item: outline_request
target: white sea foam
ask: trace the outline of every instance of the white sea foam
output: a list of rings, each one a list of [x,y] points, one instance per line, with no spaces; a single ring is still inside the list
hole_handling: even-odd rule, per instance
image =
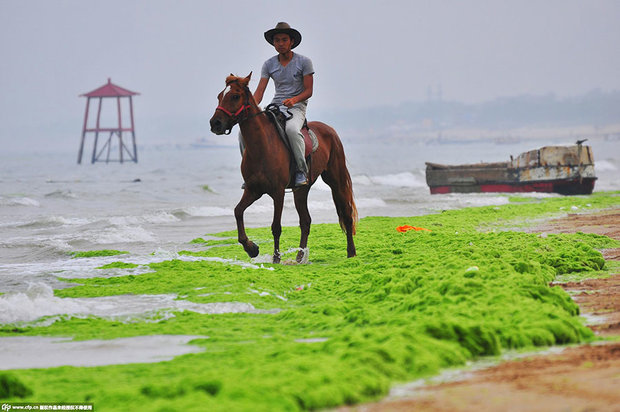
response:
[[[56,251],[63,252],[68,252],[72,250],[73,248],[65,241],[61,239],[55,238],[50,240],[44,243],[49,248]]]
[[[375,185],[382,186],[400,187],[409,188],[426,187],[426,183],[423,176],[408,172],[404,172],[400,173],[374,176],[361,175],[355,176],[353,179],[354,184],[358,185],[371,186]]]
[[[373,183],[370,177],[366,175],[358,175],[352,177],[352,182],[353,180],[354,185],[360,185],[369,186],[373,184]]]
[[[152,233],[141,227],[137,226],[119,226],[104,229],[90,235],[89,240],[97,244],[133,243],[140,242],[154,242],[156,239]]]
[[[229,216],[233,216],[233,208],[226,208],[210,206],[204,206],[200,207],[188,207],[181,210],[189,216],[202,217],[206,217]]]
[[[249,293],[257,294],[262,297],[269,296],[273,296],[279,299],[284,301],[288,301],[289,300],[285,297],[280,295],[272,291],[261,291],[253,289],[249,289]]]
[[[118,226],[136,225],[140,225],[146,223],[158,224],[159,223],[171,223],[180,221],[180,219],[172,214],[162,211],[150,213],[140,216],[117,216],[109,217],[107,220],[110,224]]]
[[[330,200],[320,201],[308,201],[308,208],[311,213],[314,211],[319,210],[334,210],[335,213],[335,206],[333,200],[329,199]]]
[[[72,226],[77,225],[84,225],[88,224],[92,222],[92,220],[87,218],[72,217],[56,216],[51,216],[49,220],[53,223],[58,223],[62,225]]]
[[[157,224],[158,223],[172,223],[180,221],[180,219],[170,213],[162,211],[147,214],[142,217],[145,222]]]
[[[495,205],[503,205],[509,203],[509,196],[488,196],[476,197],[478,196],[458,197],[457,195],[457,199],[458,204],[462,207],[478,206]]]
[[[246,208],[246,213],[251,214],[259,214],[264,215],[262,214],[273,215],[273,201],[269,198],[265,198],[260,200],[252,205],[247,209]],[[284,207],[290,209],[294,209],[294,202],[291,196],[287,198],[285,198]]]
[[[443,209],[454,209],[468,207],[475,207],[497,205],[503,205],[509,203],[509,196],[505,195],[498,195],[482,193],[477,193],[475,194],[456,194],[432,195],[435,201],[434,206],[434,210]]]
[[[387,207],[387,205],[385,201],[379,198],[361,198],[355,200],[356,204],[358,208],[378,208]]]
[[[206,261],[239,266],[249,269],[260,270],[274,270],[274,267],[266,267],[259,262],[251,263],[233,259],[226,259],[218,257],[206,257],[187,255],[181,255],[177,252],[159,248],[153,254],[143,255],[123,255],[68,259],[45,262],[17,263],[0,263],[0,285],[6,285],[10,279],[11,288],[2,291],[23,291],[27,286],[30,279],[54,278],[80,279],[98,277],[112,277],[132,275],[136,276],[153,272],[149,264],[172,260],[178,260],[190,262],[201,261]],[[103,266],[118,261],[138,265],[137,267],[127,268],[119,268],[97,269]],[[73,250],[69,245],[65,245],[65,252]],[[265,263],[272,263],[270,258]]]
[[[16,237],[5,240],[0,240],[0,248],[36,247],[36,254],[46,250],[52,253],[57,252],[63,253],[72,250],[72,247],[67,243],[67,239],[61,236],[57,236],[52,238],[38,237]],[[2,265],[0,261],[0,268]]]
[[[618,170],[616,166],[612,163],[610,161],[604,160],[597,160],[595,164],[595,170],[602,171],[614,171]]]
[[[36,200],[26,197],[8,197],[0,196],[0,206],[21,206],[40,207],[40,203]]]
[[[409,172],[403,172],[403,173],[383,175],[370,177],[370,179],[373,184],[390,186],[401,187],[415,188],[416,187],[426,187],[426,183],[421,177]]]
[[[68,226],[85,225],[91,223],[92,219],[73,217],[68,217],[53,215],[48,216],[27,222],[22,222],[15,224],[15,227],[37,227],[60,226]]]
[[[56,316],[65,317],[83,317],[92,316],[119,319],[129,321],[148,318],[154,316],[159,317],[166,316],[166,312],[181,311],[190,311],[205,314],[239,313],[268,314],[278,313],[278,309],[266,310],[256,309],[252,304],[241,302],[222,302],[201,304],[177,299],[176,295],[171,294],[159,295],[125,295],[90,298],[64,298],[56,297],[51,287],[44,283],[38,282],[31,284],[26,292],[10,293],[0,296],[0,323],[32,322],[44,317]],[[59,317],[49,320],[43,324],[53,323]]]
[[[319,177],[316,181],[312,186],[312,189],[315,190],[315,189],[320,191],[331,192],[331,188]]]
[[[79,226],[91,224],[102,224],[106,226],[133,226],[145,224],[173,223],[181,220],[169,212],[158,211],[156,212],[148,213],[142,216],[114,216],[96,219],[81,217],[71,217],[55,215],[46,216],[29,221],[12,222],[1,225],[0,227],[32,227],[69,226]]]
[[[295,342],[300,343],[320,343],[325,342],[329,339],[328,338],[324,338],[319,337],[315,338],[309,338],[295,339]]]
[[[264,267],[264,265],[260,264],[260,266],[255,264],[237,260],[231,259],[227,259],[216,257],[199,257],[183,256],[184,259],[190,260],[194,260],[209,261],[218,262],[226,264],[238,265],[244,268],[259,269],[272,270],[276,270],[272,267]],[[271,263],[271,259],[269,262],[263,262],[266,263]],[[256,263],[262,263],[258,262]]]
[[[53,192],[45,194],[45,197],[49,198],[68,199],[73,199],[77,198],[77,196],[69,190],[58,190]]]
[[[205,261],[238,266],[248,269],[273,271],[274,267],[266,267],[260,262],[251,263],[233,259],[226,259],[218,257],[206,257],[186,255],[180,255],[176,252],[159,249],[150,255],[128,255],[82,258],[55,261],[43,263],[38,262],[26,263],[0,264],[0,284],[7,288],[7,281],[13,286],[3,291],[23,291],[29,283],[29,279],[61,278],[72,279],[81,279],[99,277],[105,278],[132,275],[137,276],[153,272],[149,264],[172,260],[177,260],[190,262]],[[119,261],[139,266],[128,268],[117,268],[97,269],[105,265]],[[271,263],[271,256],[265,263]],[[14,276],[19,273],[19,277]]]
[[[0,370],[35,368],[46,368],[62,366],[76,366],[81,367],[136,363],[157,362],[170,360],[179,355],[201,352],[204,348],[187,344],[189,341],[207,337],[199,336],[175,335],[156,335],[102,340],[73,341],[69,338],[55,337],[0,337]]]

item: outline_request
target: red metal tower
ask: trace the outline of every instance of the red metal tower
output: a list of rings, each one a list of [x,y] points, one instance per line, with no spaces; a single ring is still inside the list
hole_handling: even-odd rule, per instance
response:
[[[117,134],[119,141],[119,158],[111,161],[118,161],[123,164],[124,151],[128,154],[131,161],[137,162],[137,152],[135,136],[132,96],[140,94],[123,88],[112,83],[108,77],[108,83],[88,93],[79,96],[87,98],[86,108],[80,147],[78,157],[78,164],[81,163],[85,139],[87,132],[95,132],[95,137],[91,162],[92,163],[98,162],[107,148],[107,154],[105,158],[105,163],[111,162],[110,155],[112,144],[112,137]],[[117,107],[118,123],[117,127],[101,127],[101,115],[102,103],[104,98],[116,98],[117,102]],[[90,103],[91,99],[98,99],[98,108],[95,128],[88,128],[88,122]],[[128,98],[131,124],[131,127],[123,127],[122,121],[121,98]],[[98,153],[97,148],[100,133],[106,133],[110,133],[105,143]],[[131,132],[132,143],[132,147],[128,148],[123,141],[123,132]]]

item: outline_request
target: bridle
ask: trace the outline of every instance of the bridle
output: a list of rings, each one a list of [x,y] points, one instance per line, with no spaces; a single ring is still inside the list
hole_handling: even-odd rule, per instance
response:
[[[246,87],[245,89],[245,102],[234,114],[219,104],[216,109],[221,111],[230,117],[233,121],[233,126],[242,122],[250,118],[257,116],[263,112],[259,107],[254,105],[260,111],[254,114],[250,114],[249,110],[254,106],[250,104],[249,91]],[[231,133],[232,125],[231,128],[228,129],[223,133],[227,135]],[[226,84],[229,86],[230,84],[238,82],[238,80],[234,80]],[[244,115],[244,117],[241,116]]]

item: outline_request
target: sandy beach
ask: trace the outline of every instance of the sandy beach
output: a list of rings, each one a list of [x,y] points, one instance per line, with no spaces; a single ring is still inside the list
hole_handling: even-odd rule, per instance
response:
[[[569,347],[558,353],[525,357],[475,372],[468,379],[426,386],[406,396],[388,398],[380,402],[338,409],[340,411],[375,412],[424,410],[440,412],[451,411],[620,411],[620,344],[617,339],[620,332],[620,273],[616,273],[610,277],[603,279],[592,279],[576,282],[557,283],[569,293],[580,307],[581,314],[590,320],[588,326],[596,335],[610,339],[591,344]],[[620,208],[587,214],[570,214],[564,218],[549,220],[526,230],[532,233],[592,233],[620,240]],[[620,261],[620,248],[600,250],[607,261]]]

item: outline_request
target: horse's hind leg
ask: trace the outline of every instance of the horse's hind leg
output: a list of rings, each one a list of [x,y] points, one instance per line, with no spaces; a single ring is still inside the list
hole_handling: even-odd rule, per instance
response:
[[[354,202],[350,178],[348,176],[348,170],[344,176],[344,180],[335,178],[332,171],[326,170],[321,176],[325,183],[331,188],[332,196],[338,215],[341,228],[345,231],[347,240],[347,257],[352,257],[356,256],[356,249],[354,243],[353,236],[355,233],[355,227],[357,216],[357,210]]]
[[[300,250],[297,255],[296,259],[299,264],[304,260],[305,251],[307,246],[311,223],[311,217],[307,206],[307,202],[310,185],[294,190],[294,198],[296,209],[298,213],[301,232],[300,242],[299,246]]]
[[[256,195],[250,192],[246,188],[241,199],[235,208],[234,212],[237,224],[238,238],[239,243],[241,244],[248,255],[253,258],[259,255],[259,247],[254,243],[249,240],[245,232],[243,215],[245,210],[252,204],[262,196],[260,195]]]
[[[282,191],[276,194],[271,196],[274,202],[274,215],[272,224],[271,229],[274,240],[274,244],[273,263],[280,263],[281,258],[279,249],[280,247],[280,238],[282,230],[281,223],[281,218],[283,209],[284,199],[284,195],[285,193],[283,189]]]

